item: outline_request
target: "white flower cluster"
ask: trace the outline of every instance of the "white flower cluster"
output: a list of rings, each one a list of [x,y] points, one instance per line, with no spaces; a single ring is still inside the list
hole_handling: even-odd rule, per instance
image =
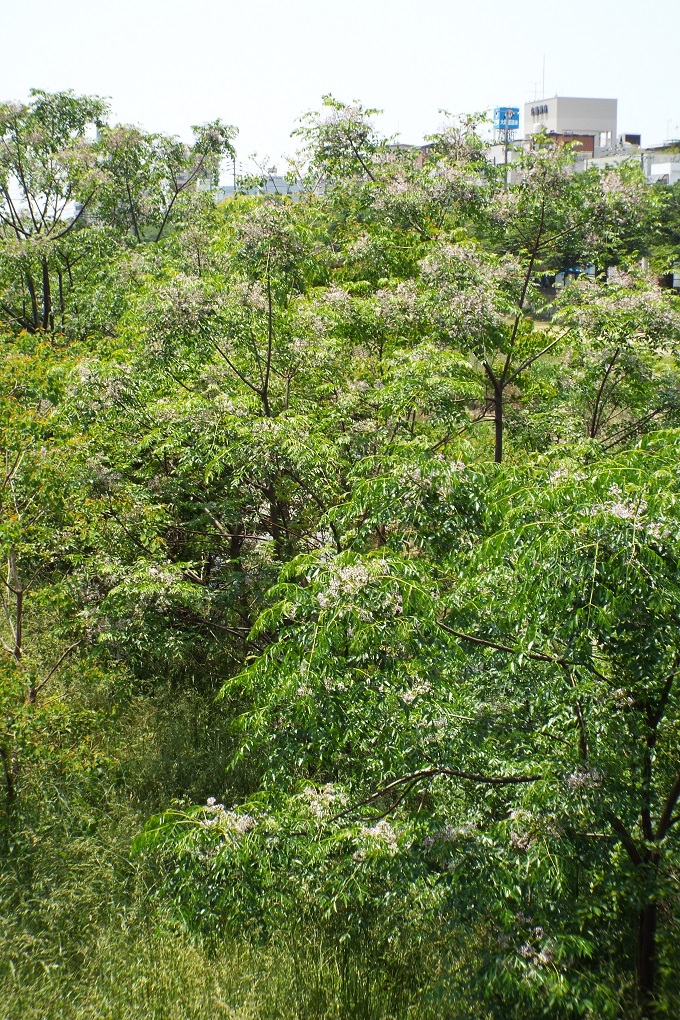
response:
[[[420,680],[409,689],[401,694],[401,699],[405,704],[410,705],[419,697],[430,692],[431,688],[430,682],[426,680]]]
[[[245,307],[266,313],[268,306],[268,301],[266,293],[260,282],[256,281],[239,281],[232,286],[231,295],[237,302]]]
[[[644,187],[644,183],[634,179],[625,179],[616,170],[612,169],[604,173],[600,179],[600,186],[604,196],[611,197],[628,202],[633,206],[639,205]]]
[[[203,812],[203,817],[199,818],[199,825],[203,828],[210,829],[214,828],[233,835],[241,836],[254,828],[257,820],[248,814],[235,812],[227,809],[222,803],[218,803],[214,797],[209,797]]]
[[[550,485],[555,485],[563,479],[568,477],[569,473],[565,468],[559,468],[552,472],[549,477],[548,481]]]
[[[318,592],[315,597],[319,605],[323,610],[349,596],[353,596],[370,585],[377,585],[390,570],[387,560],[381,559],[363,563],[358,563],[340,567],[332,572],[325,592]],[[397,590],[380,592],[379,607],[384,611],[399,615],[403,612],[403,602],[401,592]],[[358,618],[366,622],[372,619],[372,613],[365,605],[355,609]]]
[[[413,320],[416,315],[418,294],[412,281],[402,281],[393,289],[381,289],[376,292],[376,296],[378,303],[378,313],[391,327],[396,329],[403,324],[405,320]]]
[[[635,699],[631,694],[623,689],[617,689],[610,692],[610,696],[618,709],[624,709],[628,707],[633,707],[635,704]]]
[[[368,585],[375,578],[364,563],[357,563],[339,568],[331,577],[326,594],[332,599],[340,594],[352,595]],[[318,594],[317,598],[323,606],[322,596]]]
[[[214,312],[217,306],[217,299],[206,292],[201,280],[178,273],[173,279],[161,287],[155,298],[153,308],[155,312],[154,333],[150,346],[154,353],[161,353],[165,336],[180,333],[192,332]]]
[[[464,204],[473,202],[479,193],[479,178],[466,168],[457,167],[448,163],[437,163],[429,171],[431,194],[432,200],[443,203],[455,200]]]
[[[570,791],[580,791],[595,788],[599,786],[602,779],[602,775],[598,770],[580,767],[566,777],[565,784]]]
[[[433,846],[438,842],[455,842],[459,840],[468,838],[474,835],[478,828],[475,822],[470,821],[458,826],[446,825],[441,829],[435,831],[425,838],[422,843],[423,847],[428,848]]]
[[[626,496],[617,484],[610,486],[609,495],[613,498],[603,503],[597,504],[591,507],[588,512],[590,516],[606,513],[620,520],[633,522],[639,528],[658,541],[668,540],[670,531],[664,522],[651,520],[647,517],[648,503],[644,498],[631,499]]]
[[[474,248],[468,245],[452,244],[440,244],[438,251],[426,257],[421,263],[421,270],[424,277],[452,279],[482,279],[488,274],[487,266]]]
[[[171,570],[160,567],[159,566],[149,565],[146,570],[147,577],[151,582],[168,586],[174,584],[177,579],[175,575]]]
[[[629,346],[633,341],[636,348],[648,342],[649,337],[657,337],[662,342],[680,331],[680,318],[665,293],[657,286],[640,287],[626,274],[620,274],[609,282],[604,290],[593,296],[591,283],[586,280],[579,280],[569,291],[569,297],[572,304],[571,317],[577,325],[600,336],[611,337],[613,343]],[[633,324],[629,321],[634,316]]]
[[[397,835],[388,820],[382,819],[372,827],[362,826],[359,835],[362,845],[353,855],[353,859],[357,861],[364,861],[371,849],[379,848],[391,855],[398,853],[398,844]]]
[[[347,803],[347,795],[342,791],[337,790],[333,783],[328,783],[320,789],[306,786],[303,795],[311,814],[318,819],[326,818],[334,814]]]
[[[525,942],[518,950],[519,955],[523,958],[545,966],[554,961],[554,942],[548,939],[543,946],[538,948],[534,947],[529,941]],[[539,939],[543,937],[543,929],[539,927],[534,929],[535,938]]]
[[[524,852],[528,851],[533,841],[533,836],[529,833],[512,831],[510,834],[510,842],[512,847],[517,850]]]
[[[350,296],[348,292],[336,284],[332,284],[324,291],[323,300],[331,305],[340,306],[346,306],[350,301]]]
[[[238,234],[244,253],[248,256],[267,259],[272,265],[281,264],[288,266],[304,255],[304,247],[300,239],[295,234],[289,211],[286,206],[274,200],[266,200],[239,223]]]

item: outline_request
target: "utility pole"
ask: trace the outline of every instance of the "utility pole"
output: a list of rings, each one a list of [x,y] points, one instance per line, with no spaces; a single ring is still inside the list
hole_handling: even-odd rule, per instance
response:
[[[519,125],[519,108],[500,106],[495,108],[493,113],[495,138],[496,144],[502,144],[504,155],[503,161],[504,171],[504,186],[507,191],[509,184],[509,147],[511,139],[511,132],[514,139],[514,131]]]

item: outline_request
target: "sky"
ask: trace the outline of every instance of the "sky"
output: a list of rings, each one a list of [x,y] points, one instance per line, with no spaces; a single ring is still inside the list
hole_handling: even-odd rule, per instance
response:
[[[289,136],[302,112],[319,108],[324,93],[384,110],[378,126],[405,142],[416,143],[442,125],[441,109],[460,114],[558,95],[618,98],[618,132],[641,133],[644,145],[680,136],[680,92],[677,88],[677,56],[680,39],[680,0],[589,0],[588,4],[519,0],[261,0],[109,0],[0,0],[4,41],[0,63],[0,100],[25,100],[31,87],[108,96],[115,120],[190,138],[189,125],[220,118],[239,127],[236,148],[245,170],[252,152],[281,171],[298,143]]]

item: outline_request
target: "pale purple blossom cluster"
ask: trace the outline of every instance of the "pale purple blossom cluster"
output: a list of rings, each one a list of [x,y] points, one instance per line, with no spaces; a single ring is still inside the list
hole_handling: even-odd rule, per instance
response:
[[[680,333],[680,317],[666,294],[659,287],[643,282],[638,283],[627,274],[619,272],[616,277],[596,291],[589,280],[579,280],[564,293],[569,305],[567,319],[578,327],[604,337],[615,337],[619,343],[625,341],[639,345],[641,341],[652,339],[662,342],[677,343]]]
[[[533,841],[533,837],[531,833],[527,832],[520,832],[512,831],[510,834],[510,842],[513,849],[524,852],[528,851]]]
[[[498,306],[498,285],[506,280],[511,265],[489,266],[472,247],[464,245],[445,245],[440,246],[439,251],[423,260],[421,268],[424,281],[438,291],[438,300],[434,314],[441,327],[468,343],[477,342],[483,337],[502,328],[503,316]]]
[[[635,699],[631,694],[623,689],[619,688],[611,691],[610,696],[614,703],[617,709],[623,709],[635,706]]]
[[[615,169],[608,169],[600,176],[600,188],[605,198],[614,198],[627,204],[632,207],[639,205],[645,185],[643,180],[623,175]]]
[[[522,944],[518,950],[518,954],[525,959],[544,966],[548,965],[554,961],[554,941],[548,939],[543,946],[536,948],[528,941]],[[537,927],[534,931],[536,939],[543,938],[543,930]]]
[[[557,469],[550,474],[548,478],[549,485],[556,485],[565,478],[569,478],[569,473],[566,468],[561,468]]]
[[[402,281],[393,289],[381,289],[376,292],[376,297],[378,304],[378,313],[392,328],[397,329],[406,321],[412,321],[417,317],[418,297],[416,289],[412,281]]]
[[[364,232],[359,235],[352,244],[348,246],[347,253],[351,259],[360,259],[372,253],[376,250],[376,245],[374,240],[369,234]]]
[[[448,296],[446,311],[446,323],[460,337],[469,341],[473,341],[485,336],[490,331],[495,332],[501,328],[503,323],[502,316],[494,306],[493,297],[488,288],[484,286],[477,286],[463,290],[459,290]]]
[[[276,263],[287,262],[302,257],[305,251],[304,245],[301,240],[295,233],[289,211],[285,205],[275,200],[263,202],[239,223],[238,236],[244,255],[267,258],[272,266]]]
[[[658,541],[667,541],[671,533],[669,528],[663,520],[650,520],[647,514],[648,504],[644,498],[640,497],[633,499],[626,496],[618,485],[612,485],[609,490],[610,500],[590,507],[588,512],[590,516],[596,516],[604,513],[623,521],[630,521],[636,527]]]
[[[481,280],[486,276],[487,266],[477,251],[469,245],[443,243],[439,246],[438,250],[424,259],[421,263],[421,269],[424,276],[429,277],[436,281],[448,282],[454,280],[461,282],[472,279]]]
[[[153,565],[149,565],[146,570],[147,578],[154,583],[158,584],[171,585],[176,582],[176,577],[171,570]]]
[[[332,599],[341,594],[352,595],[364,588],[375,579],[375,573],[370,572],[366,563],[359,563],[339,567],[331,576],[327,590],[327,597]],[[322,605],[321,596],[316,596]]]
[[[154,298],[152,313],[152,323],[148,345],[151,353],[159,355],[163,354],[174,336],[190,334],[199,329],[205,321],[213,315],[219,303],[217,297],[206,292],[201,280],[178,273],[172,280],[160,287]]]
[[[244,281],[238,281],[232,285],[230,293],[237,303],[245,307],[262,312],[266,312],[268,307],[267,295],[263,286],[259,281]]]

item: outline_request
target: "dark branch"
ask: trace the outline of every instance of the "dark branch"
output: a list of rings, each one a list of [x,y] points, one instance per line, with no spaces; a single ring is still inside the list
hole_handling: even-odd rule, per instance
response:
[[[680,798],[680,772],[672,786],[667,798],[659,821],[655,837],[657,841],[663,839],[670,828],[678,819],[671,816],[676,804]]]
[[[487,776],[444,767],[434,767],[427,769],[422,769],[397,779],[388,784],[368,797],[337,814],[330,820],[335,821],[352,813],[361,807],[366,806],[383,797],[405,784],[414,785],[422,780],[430,779],[440,776],[458,778],[485,785],[514,785],[535,782],[544,778],[540,775],[518,776]]]
[[[562,665],[565,661],[561,657],[530,651],[524,651],[518,648],[506,645],[483,638],[457,631],[440,621],[437,623],[443,630],[458,638],[480,646],[489,647],[494,649],[512,654],[521,654],[525,657],[537,661],[554,663]]]
[[[632,837],[621,820],[613,813],[609,813],[607,817],[610,824],[621,840],[632,862],[637,866],[642,865],[643,861],[642,857]]]

